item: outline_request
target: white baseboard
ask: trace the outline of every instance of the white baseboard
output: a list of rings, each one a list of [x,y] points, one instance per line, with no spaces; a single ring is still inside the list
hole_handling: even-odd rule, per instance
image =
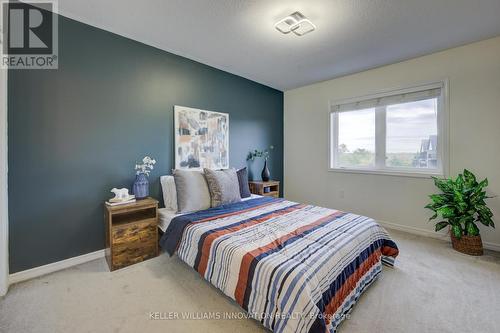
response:
[[[31,279],[38,277],[61,270],[74,266],[98,259],[103,258],[105,254],[104,250],[99,250],[97,251],[71,258],[41,266],[26,270],[14,273],[9,275],[9,284],[12,285],[12,284]]]
[[[387,229],[392,229],[405,232],[416,235],[437,239],[448,242],[452,241],[447,233],[440,232],[436,232],[424,229],[408,226],[403,225],[385,221],[378,220],[377,222],[384,227],[389,228]],[[488,242],[483,241],[483,247],[490,250],[500,252],[500,244],[496,243]]]

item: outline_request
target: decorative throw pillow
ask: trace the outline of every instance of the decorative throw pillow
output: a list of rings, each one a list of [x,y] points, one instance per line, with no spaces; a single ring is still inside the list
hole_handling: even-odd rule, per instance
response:
[[[229,203],[237,202],[241,201],[239,185],[237,174],[235,169],[216,170],[204,169],[205,175],[208,185],[211,197],[211,206],[214,207]]]
[[[177,204],[179,213],[184,213],[193,212],[210,208],[211,201],[210,200],[210,194],[206,180],[202,172],[198,170],[195,171],[189,170],[174,169],[173,173],[177,195]]]
[[[175,181],[173,176],[168,175],[166,176],[161,176],[160,179],[162,190],[165,208],[171,211],[178,211],[177,200],[177,195]]]
[[[247,167],[244,167],[244,168],[237,170],[237,174],[241,198],[246,198],[251,196],[251,193],[249,188]]]

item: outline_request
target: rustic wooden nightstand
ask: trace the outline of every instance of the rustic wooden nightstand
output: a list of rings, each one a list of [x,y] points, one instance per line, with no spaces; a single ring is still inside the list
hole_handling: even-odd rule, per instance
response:
[[[268,196],[279,197],[279,191],[280,181],[271,180],[269,181],[249,181],[250,193],[264,196]]]
[[[106,247],[105,251],[108,264],[111,271],[158,256],[158,201],[151,198],[147,198],[133,203],[115,206],[109,206],[105,205],[105,231]]]

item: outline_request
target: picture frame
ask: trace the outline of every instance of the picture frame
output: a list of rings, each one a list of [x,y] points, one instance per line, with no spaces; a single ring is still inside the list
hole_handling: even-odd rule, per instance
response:
[[[217,169],[225,169],[229,168],[229,114],[218,112],[198,109],[176,105],[174,107],[174,128],[175,146],[174,150],[175,166],[176,169],[200,169],[204,168]]]

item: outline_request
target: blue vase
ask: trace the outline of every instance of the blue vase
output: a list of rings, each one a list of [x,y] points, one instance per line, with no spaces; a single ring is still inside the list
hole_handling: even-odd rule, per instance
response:
[[[136,178],[133,185],[133,195],[134,193],[136,199],[143,199],[149,196],[149,183],[148,179],[146,175],[141,173],[141,174],[136,175]]]

